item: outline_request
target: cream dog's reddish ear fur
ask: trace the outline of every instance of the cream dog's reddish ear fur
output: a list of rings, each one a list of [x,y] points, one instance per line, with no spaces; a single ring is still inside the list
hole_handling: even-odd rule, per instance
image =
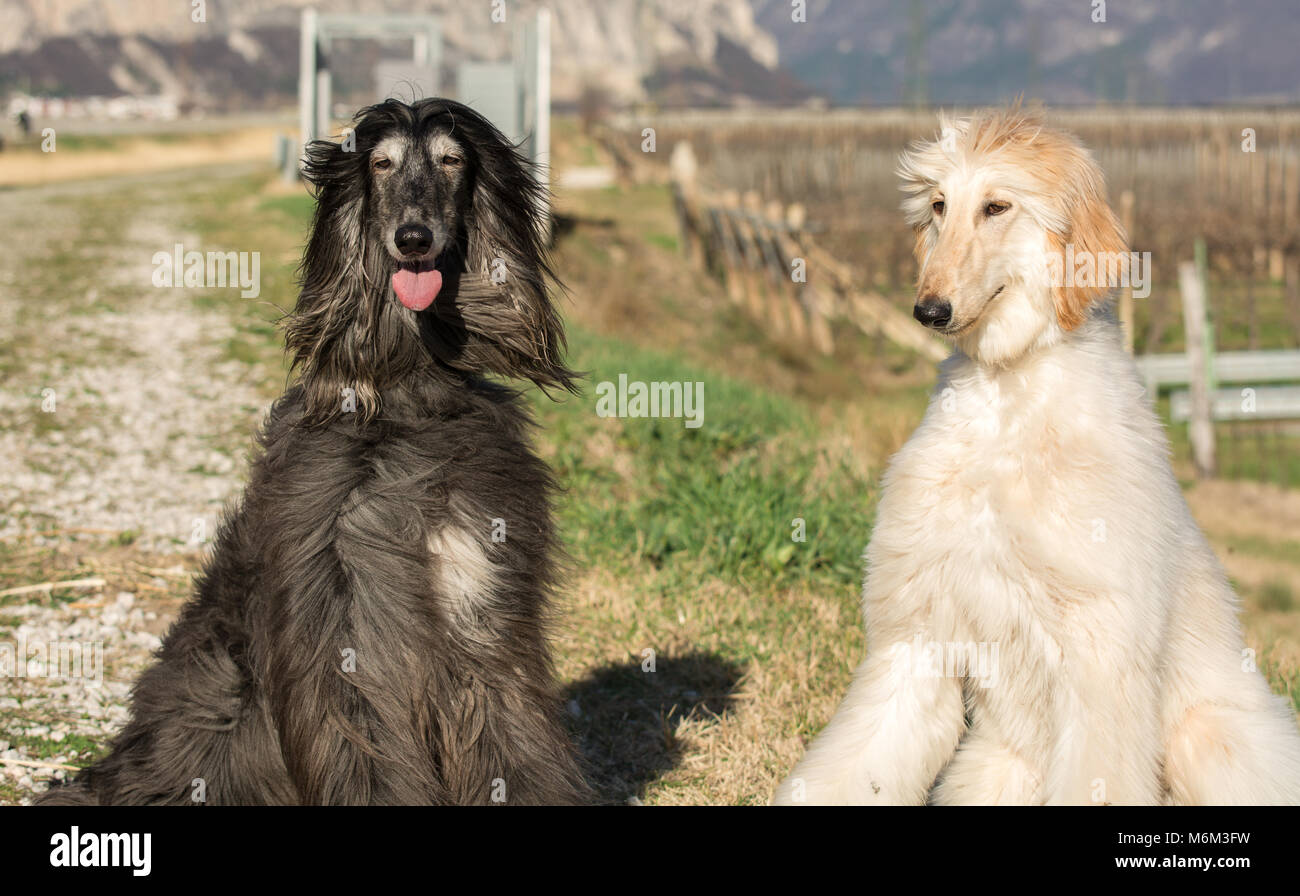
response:
[[[1118,284],[1108,281],[1106,271],[1112,268],[1106,261],[1114,258],[1117,262],[1116,272],[1122,272],[1128,267],[1127,240],[1122,227],[1106,200],[1103,175],[1093,160],[1080,149],[1075,160],[1074,188],[1068,195],[1066,212],[1069,222],[1069,232],[1063,236],[1052,232],[1049,237],[1050,248],[1063,263],[1063,272],[1074,268],[1065,257],[1067,247],[1077,256],[1091,257],[1094,274],[1091,282],[1078,285],[1064,281],[1053,285],[1053,298],[1058,319],[1063,329],[1072,330],[1084,322],[1091,306],[1103,298]]]

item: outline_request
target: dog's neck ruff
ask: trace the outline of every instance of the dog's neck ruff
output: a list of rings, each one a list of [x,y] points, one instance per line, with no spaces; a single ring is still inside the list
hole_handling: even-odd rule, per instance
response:
[[[1117,328],[1118,324],[1108,302],[1099,302],[1092,307],[1084,323],[1072,329],[1065,329],[1052,311],[1050,293],[1019,289],[1007,293],[991,311],[971,329],[954,340],[955,353],[988,370],[1009,372],[1032,364],[1036,358],[1058,346],[1094,340],[1097,332]]]
[[[1014,403],[1025,401],[1025,396],[1055,394],[1064,399],[1058,389],[1066,370],[1073,370],[1077,376],[1084,372],[1103,381],[1130,372],[1136,377],[1132,360],[1124,350],[1119,325],[1110,314],[1099,307],[1083,324],[1072,330],[1053,328],[1029,349],[1015,357],[994,362],[971,356],[959,348],[942,366],[938,392],[953,386],[959,393],[972,386],[985,397],[1001,396]]]

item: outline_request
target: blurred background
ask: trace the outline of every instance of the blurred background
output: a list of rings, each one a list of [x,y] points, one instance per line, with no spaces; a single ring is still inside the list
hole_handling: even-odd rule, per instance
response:
[[[296,172],[302,140],[340,134],[356,109],[388,96],[448,95],[478,107],[545,168],[553,191],[552,228],[574,365],[590,372],[587,393],[559,404],[536,395],[540,448],[567,487],[559,513],[573,563],[557,650],[572,725],[606,802],[762,802],[833,708],[862,649],[856,594],[882,468],[919,420],[943,349],[909,318],[915,269],[893,169],[900,149],[937,131],[938,113],[1023,99],[1092,147],[1135,251],[1151,253],[1150,295],[1119,291],[1117,307],[1157,408],[1168,423],[1176,473],[1242,597],[1247,639],[1277,690],[1300,702],[1300,62],[1300,14],[1293,0],[956,1],[863,3],[846,0],[477,0],[473,3],[263,0],[0,0],[0,214],[6,237],[0,272],[0,642],[92,641],[103,645],[103,687],[52,675],[10,675],[0,690],[0,802],[15,802],[98,753],[122,720],[127,690],[188,591],[225,502],[239,495],[255,426],[288,377],[276,322],[295,300],[295,272],[314,202]],[[618,379],[704,383],[704,422],[597,417],[591,386]],[[258,257],[257,288],[159,286],[157,253],[232,252]],[[1188,394],[1196,381],[1212,398],[1198,421]],[[1193,450],[1193,423],[1211,434]]]

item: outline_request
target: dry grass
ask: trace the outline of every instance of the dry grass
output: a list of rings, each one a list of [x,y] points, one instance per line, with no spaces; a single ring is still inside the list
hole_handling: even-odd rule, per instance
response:
[[[34,598],[35,602],[64,603],[70,608],[92,612],[104,606],[108,595],[129,592],[137,596],[136,605],[157,616],[146,629],[161,636],[190,592],[192,577],[199,567],[200,552],[193,551],[182,554],[159,554],[143,550],[133,544],[129,534],[106,538],[101,534],[60,533],[9,538],[0,541],[0,580],[9,588],[20,583],[62,582],[87,577],[103,578],[105,585],[90,592],[74,594],[55,587],[50,594]],[[34,602],[32,597],[0,599],[0,615],[5,605]]]
[[[633,801],[660,804],[761,804],[803,751],[803,736],[820,726],[834,708],[863,644],[850,594],[826,595],[794,587],[759,596],[744,587],[713,580],[696,589],[675,591],[658,587],[658,573],[649,567],[613,578],[607,571],[591,570],[577,581],[568,598],[567,618],[557,644],[561,675],[592,782],[605,802]],[[749,612],[757,600],[797,605],[809,640],[823,640],[810,651],[781,649],[793,632],[755,626]]]
[[[1243,600],[1243,620],[1249,644],[1294,675],[1300,668],[1300,491],[1284,489],[1267,483],[1216,481],[1196,483],[1186,494],[1195,517],[1206,532]]]

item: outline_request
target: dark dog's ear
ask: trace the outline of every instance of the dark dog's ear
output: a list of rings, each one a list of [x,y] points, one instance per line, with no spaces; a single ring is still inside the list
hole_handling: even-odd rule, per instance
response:
[[[355,150],[355,140],[345,144],[324,140],[313,140],[305,147],[303,176],[313,187],[317,203],[312,240],[318,244],[326,242],[328,229],[341,227],[348,231],[337,233],[337,245],[360,246],[358,207],[364,197],[364,180],[363,175],[366,154]]]
[[[470,141],[476,160],[471,208],[467,220],[467,276],[454,310],[470,337],[450,363],[457,367],[486,369],[503,375],[528,379],[544,389],[556,386],[576,392],[577,375],[564,364],[566,343],[562,322],[549,297],[550,286],[561,287],[547,261],[548,227],[544,226],[548,195],[532,164],[488,122],[479,118]]]
[[[327,140],[318,139],[309,142],[305,147],[302,172],[305,179],[316,188],[317,192],[332,186],[343,186],[354,180],[359,162],[359,153],[345,149],[343,144]]]
[[[364,419],[378,411],[378,397],[374,377],[383,365],[369,356],[383,339],[382,323],[372,284],[383,280],[384,250],[363,238],[361,210],[364,204],[364,169],[366,153],[354,151],[352,142],[345,144],[316,139],[306,146],[304,176],[315,187],[316,205],[312,228],[299,270],[300,292],[294,311],[284,321],[285,340],[295,368],[301,370],[307,420],[324,421],[338,414],[348,404]]]

